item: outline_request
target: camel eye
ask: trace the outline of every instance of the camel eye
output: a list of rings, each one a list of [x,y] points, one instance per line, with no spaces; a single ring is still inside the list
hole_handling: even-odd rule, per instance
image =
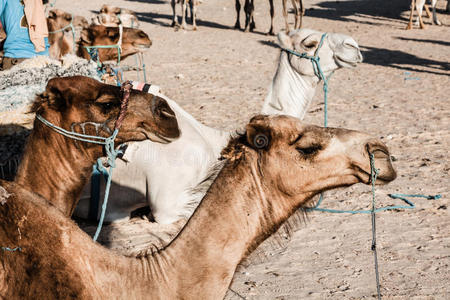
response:
[[[147,35],[143,32],[139,32],[139,36],[143,38],[147,37],[145,36]]]
[[[312,145],[314,146],[306,147],[296,147],[296,150],[301,154],[306,156],[311,155],[317,153],[320,149],[321,151],[321,146],[319,145]]]
[[[316,47],[318,43],[317,41],[309,41],[303,44],[304,48],[308,49],[312,49]]]

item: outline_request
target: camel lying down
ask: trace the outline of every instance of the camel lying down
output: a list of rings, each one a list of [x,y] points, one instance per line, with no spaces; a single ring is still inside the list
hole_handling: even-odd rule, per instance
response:
[[[359,132],[344,129],[324,128],[304,124],[296,118],[284,116],[257,116],[250,121],[244,134],[232,139],[222,153],[225,165],[185,227],[169,245],[158,253],[138,258],[127,258],[116,254],[94,243],[75,223],[53,206],[45,199],[16,183],[0,181],[0,245],[8,248],[21,247],[15,252],[4,250],[0,253],[0,297],[8,298],[64,299],[68,298],[85,299],[220,299],[224,297],[238,263],[281,225],[286,219],[318,193],[337,187],[348,186],[359,182],[370,183],[370,169],[369,153],[373,153],[376,167],[380,169],[376,184],[383,184],[395,179],[396,175],[391,163],[387,147],[380,141]]]

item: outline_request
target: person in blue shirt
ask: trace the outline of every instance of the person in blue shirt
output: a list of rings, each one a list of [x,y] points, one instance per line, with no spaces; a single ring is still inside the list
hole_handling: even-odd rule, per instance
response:
[[[48,38],[45,37],[42,45],[40,51],[36,51],[36,43],[33,43],[30,37],[29,24],[26,16],[24,2],[27,4],[27,0],[0,0],[0,20],[6,33],[6,39],[3,46],[4,52],[0,70],[5,70],[19,63],[25,59],[34,57],[38,55],[49,55],[49,47]],[[35,14],[40,17],[41,15],[43,20],[38,20],[38,27],[46,26],[46,20],[43,12],[39,11]],[[34,5],[33,1],[30,0],[33,10],[43,9],[42,2],[38,3],[41,5]],[[42,31],[42,27],[38,29]]]

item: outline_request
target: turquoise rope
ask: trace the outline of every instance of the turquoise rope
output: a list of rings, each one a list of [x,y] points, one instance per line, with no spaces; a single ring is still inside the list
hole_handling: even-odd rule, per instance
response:
[[[372,221],[372,246],[371,248],[374,254],[374,263],[376,279],[377,296],[379,300],[381,300],[381,296],[379,278],[378,261],[377,257],[376,238],[376,211],[375,184],[377,177],[379,173],[379,169],[375,169],[375,161],[373,153],[369,153],[371,170],[370,178],[371,176],[372,196],[371,221]]]
[[[4,251],[16,252],[14,251],[20,251],[22,250],[21,247],[12,248],[6,247],[2,247],[0,248]]]
[[[115,44],[116,45],[105,45],[87,46],[83,46],[84,48],[88,50],[88,54],[90,49],[96,49],[94,50],[98,51],[98,49],[116,48],[118,52],[118,58],[117,62],[119,65],[121,58],[121,47],[119,45]]]
[[[115,168],[115,160],[119,154],[124,153],[120,150],[116,150],[114,145],[114,141],[119,131],[118,129],[115,129],[112,135],[107,138],[103,137],[80,134],[75,132],[69,131],[55,125],[45,119],[41,115],[36,115],[36,118],[44,124],[59,133],[69,138],[80,141],[91,143],[104,145],[107,158],[107,162],[110,167],[107,171],[100,158],[97,161],[96,166],[99,171],[103,172],[108,174],[106,189],[103,203],[102,208],[101,217],[97,229],[93,238],[96,242],[101,231],[106,211],[107,204],[111,182],[113,169]]]

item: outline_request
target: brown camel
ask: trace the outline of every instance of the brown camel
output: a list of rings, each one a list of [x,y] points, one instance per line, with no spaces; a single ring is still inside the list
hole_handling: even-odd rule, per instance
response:
[[[124,27],[122,37],[121,36],[119,27],[107,27],[100,25],[91,25],[91,26],[82,30],[77,55],[86,59],[91,59],[87,49],[82,46],[111,45],[117,45],[121,43],[121,59],[128,57],[150,47],[152,43],[147,34],[139,29]],[[115,60],[118,58],[118,52],[116,48],[98,49],[100,61]]]
[[[104,156],[103,147],[99,145],[73,140],[58,133],[35,118],[33,130],[28,139],[15,181],[19,185],[44,197],[67,216],[71,216],[80,196],[82,189],[87,182],[92,171],[92,166],[100,156]],[[55,78],[50,80],[43,94],[37,96],[31,110],[54,124],[64,129],[92,135],[111,136],[114,123],[118,116],[122,95],[119,87],[103,84],[93,79],[87,77],[75,76],[77,77]],[[130,95],[130,99],[127,112],[121,128],[115,141],[116,145],[130,141],[139,141],[150,139],[159,142],[166,143],[179,136],[179,131],[175,115],[165,100],[153,95],[132,90]]]
[[[139,26],[139,22],[135,12],[128,9],[121,8],[105,4],[101,8],[98,15],[95,16],[92,20],[93,23],[99,25],[110,26],[115,27],[121,25],[125,26],[123,27],[138,28]]]
[[[65,299],[220,299],[224,297],[238,263],[265,239],[269,236],[293,213],[319,192],[360,182],[370,183],[370,172],[369,153],[373,153],[376,167],[380,169],[377,184],[387,183],[396,177],[387,148],[382,142],[355,131],[306,125],[296,118],[284,116],[259,116],[252,119],[246,129],[246,133],[231,140],[223,155],[227,159],[222,170],[187,224],[178,235],[167,247],[156,253],[138,258],[127,258],[118,255],[96,244],[69,219],[41,197],[23,188],[16,183],[0,181],[0,246],[5,247],[0,254],[0,295],[5,298]],[[7,249],[21,248],[13,253]]]
[[[256,28],[253,15],[254,11],[254,0],[245,0],[244,8],[245,18],[246,18],[244,30],[245,32],[252,31]],[[304,15],[304,11],[303,0],[291,0],[293,6],[295,18],[294,30],[301,28],[302,22],[302,16]],[[282,0],[283,8],[283,14],[286,26],[285,30],[288,34],[290,31],[290,27],[288,21],[287,0]],[[235,28],[237,29],[241,29],[240,22],[240,11],[241,7],[240,0],[235,0],[235,6],[237,15],[236,19]],[[271,26],[268,34],[274,35],[274,9],[273,0],[269,0],[271,21]]]
[[[84,17],[72,15],[59,9],[53,9],[55,10],[50,10],[47,19],[47,23],[49,34],[49,38],[48,36],[50,46],[49,50],[50,58],[59,59],[63,56],[70,53],[75,54],[76,49],[73,48],[76,44],[76,39],[74,42],[74,37],[76,33],[71,30],[81,30],[88,27],[89,25],[87,21]],[[73,28],[69,27],[72,22]]]

